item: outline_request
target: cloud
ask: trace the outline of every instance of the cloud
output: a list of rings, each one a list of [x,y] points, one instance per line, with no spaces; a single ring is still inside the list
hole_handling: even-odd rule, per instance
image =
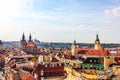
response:
[[[115,8],[110,10],[105,9],[107,10],[104,10],[105,14],[107,15],[120,16],[120,7]]]
[[[32,21],[37,20],[35,21],[42,20],[55,20],[63,18],[65,16],[58,16],[58,13],[56,12],[45,12],[40,10],[38,11],[34,10],[35,4],[34,5],[34,0],[1,0],[0,3],[0,22],[3,21],[5,21],[6,23],[7,19],[9,23],[10,20],[17,20],[15,19],[19,20],[23,19],[24,20],[34,20]]]

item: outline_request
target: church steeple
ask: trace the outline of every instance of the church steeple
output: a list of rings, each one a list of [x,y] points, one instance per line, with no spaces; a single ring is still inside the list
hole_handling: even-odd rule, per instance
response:
[[[22,40],[20,41],[21,47],[23,50],[24,50],[27,43],[25,39],[25,36],[23,32],[22,36]]]
[[[24,32],[22,36],[22,41],[25,41],[25,37]]]
[[[76,40],[74,40],[74,42],[72,44],[71,49],[71,53],[72,55],[76,55],[78,53],[78,49],[79,47],[76,42]]]
[[[76,45],[76,41],[75,39],[73,45]]]
[[[0,45],[2,45],[2,41],[0,39]]]
[[[96,37],[96,41],[99,41],[99,38],[97,33]]]
[[[100,41],[98,35],[97,33],[96,38],[94,46],[94,49],[98,50],[102,48],[101,47]]]
[[[32,41],[32,37],[30,32],[29,38],[29,42],[31,42]]]

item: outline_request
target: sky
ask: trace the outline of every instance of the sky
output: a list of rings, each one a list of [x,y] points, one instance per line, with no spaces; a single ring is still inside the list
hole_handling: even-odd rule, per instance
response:
[[[18,41],[20,40],[23,33],[24,32],[27,41],[30,33],[32,34],[32,38],[35,39],[35,38],[41,41],[48,42],[72,42],[75,40],[80,43],[85,42],[90,43],[94,43],[96,36],[96,34],[99,34],[99,37],[101,41],[101,43],[120,43],[120,36],[119,38],[120,30],[120,0],[0,0],[0,39],[4,41]]]

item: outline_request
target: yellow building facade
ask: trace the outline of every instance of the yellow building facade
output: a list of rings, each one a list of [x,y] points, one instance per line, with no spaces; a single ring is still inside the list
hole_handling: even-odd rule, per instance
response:
[[[97,75],[95,74],[91,74],[82,72],[78,72],[71,68],[65,67],[65,71],[66,70],[68,74],[67,79],[64,80],[82,80],[95,79],[97,78]],[[88,70],[88,72],[89,72],[89,71]],[[99,71],[98,70],[98,72],[99,72]]]
[[[112,56],[104,56],[104,69],[107,69],[110,65],[111,64],[114,62],[114,57]]]

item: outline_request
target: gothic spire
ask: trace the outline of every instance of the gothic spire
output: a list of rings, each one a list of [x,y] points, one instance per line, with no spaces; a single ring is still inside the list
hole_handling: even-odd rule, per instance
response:
[[[0,39],[0,44],[2,44],[2,41]]]
[[[96,41],[99,41],[99,38],[97,33],[96,37]]]
[[[32,37],[30,32],[29,39],[29,41],[32,41]]]
[[[22,36],[22,41],[25,41],[25,37],[24,32]]]

